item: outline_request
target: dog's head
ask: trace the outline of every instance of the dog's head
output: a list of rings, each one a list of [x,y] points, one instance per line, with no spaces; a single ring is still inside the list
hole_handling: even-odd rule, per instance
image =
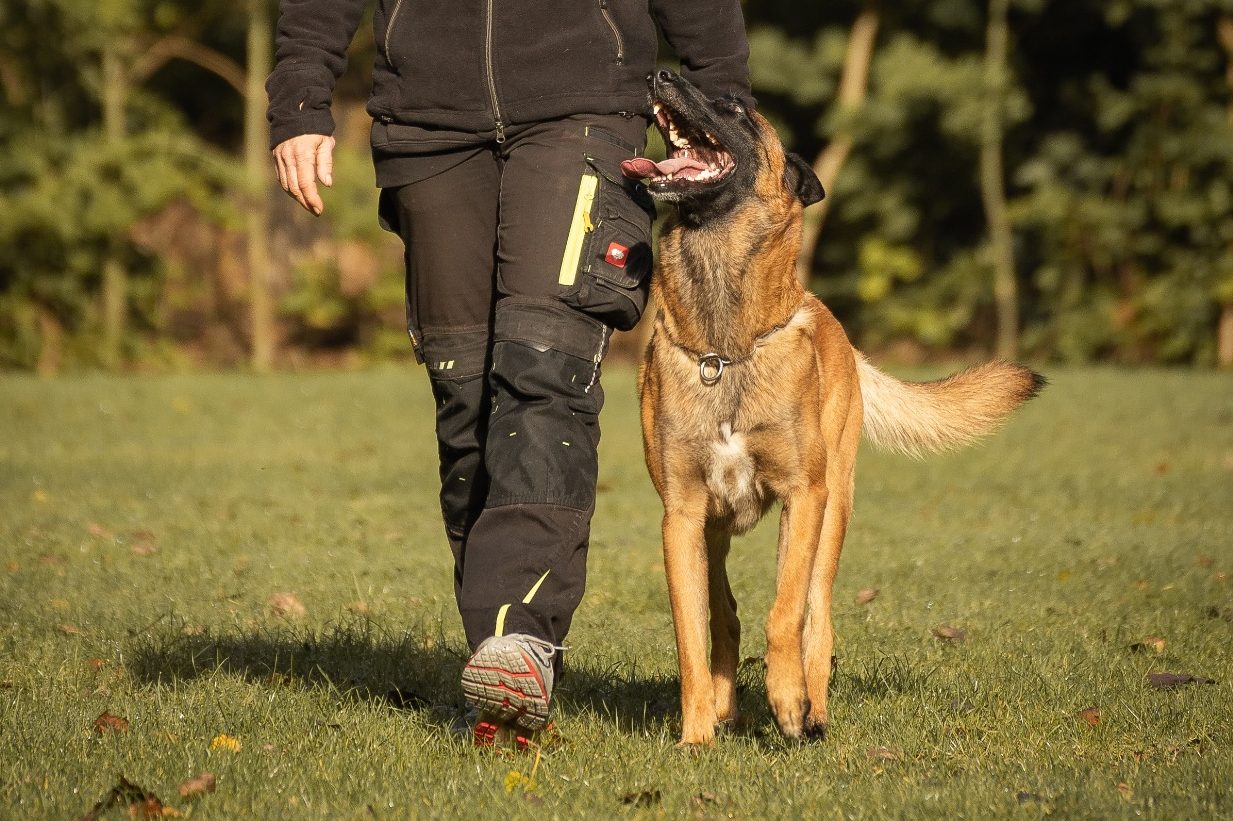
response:
[[[700,215],[723,213],[751,197],[770,203],[795,199],[805,206],[821,200],[826,194],[808,162],[794,154],[785,152],[774,128],[758,112],[750,111],[735,95],[710,100],[695,86],[669,70],[658,70],[648,77],[656,122],[667,148],[668,158],[658,163],[644,157],[626,161],[622,166],[626,176],[645,180],[652,197]]]

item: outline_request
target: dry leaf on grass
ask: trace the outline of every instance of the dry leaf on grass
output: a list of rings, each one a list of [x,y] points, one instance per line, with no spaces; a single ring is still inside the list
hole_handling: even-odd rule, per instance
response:
[[[1222,609],[1216,606],[1209,606],[1205,612],[1207,617],[1211,619],[1222,619],[1227,622],[1233,623],[1233,609],[1227,608]]]
[[[93,658],[87,661],[87,665],[93,669],[98,670],[106,665],[106,661],[101,658]]]
[[[199,796],[208,793],[213,793],[216,788],[216,778],[214,774],[208,772],[204,772],[193,778],[188,779],[179,785],[178,790],[180,795],[185,798],[190,798]]]
[[[305,607],[294,593],[286,592],[280,592],[271,596],[268,603],[271,609],[276,615],[289,618],[303,618],[307,612]]]
[[[939,639],[954,643],[959,643],[965,640],[966,634],[965,630],[948,625],[942,625],[932,629],[932,634]]]
[[[1134,794],[1133,788],[1125,782],[1119,782],[1116,789],[1123,799],[1128,801],[1132,799]]]
[[[91,521],[87,523],[87,531],[92,537],[110,538],[114,535],[108,528],[96,522]]]
[[[80,635],[83,632],[80,628],[73,624],[69,623],[58,624],[56,629],[61,633],[65,635],[72,636]]]
[[[1150,686],[1156,689],[1171,689],[1193,683],[1204,684],[1216,684],[1216,680],[1189,674],[1180,674],[1164,672],[1147,673],[1147,681]]]
[[[1158,654],[1163,653],[1166,645],[1165,639],[1157,636],[1148,636],[1141,640],[1130,645],[1128,649],[1133,652],[1142,653],[1150,651]]]
[[[77,821],[95,821],[113,807],[126,805],[129,817],[143,819],[169,817],[176,817],[181,814],[173,807],[165,806],[156,795],[140,786],[131,782],[121,774],[118,784]]]
[[[867,748],[866,753],[867,757],[873,760],[886,761],[898,761],[902,760],[903,756],[901,752],[892,748],[881,746]]]
[[[879,589],[871,588],[867,588],[859,591],[855,597],[855,602],[862,605],[872,602],[879,594]]]
[[[1090,707],[1078,712],[1077,715],[1091,726],[1096,726],[1100,723],[1102,715],[1100,708],[1096,707]]]
[[[621,797],[621,804],[637,807],[648,807],[660,804],[662,799],[662,795],[660,789],[654,789],[627,793]]]
[[[145,529],[141,529],[132,533],[130,537],[130,548],[132,553],[139,556],[148,556],[156,553],[158,549],[156,537],[151,531]]]
[[[105,734],[109,731],[118,733],[127,731],[131,723],[126,718],[113,714],[108,711],[105,711],[95,719],[93,726],[95,731],[101,735]]]

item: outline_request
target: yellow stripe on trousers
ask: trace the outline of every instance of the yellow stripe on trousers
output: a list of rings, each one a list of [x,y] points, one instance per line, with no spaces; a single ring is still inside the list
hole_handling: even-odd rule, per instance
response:
[[[511,605],[507,603],[501,606],[498,612],[496,622],[495,636],[501,636],[504,632],[504,624],[507,612]],[[536,582],[522,600],[522,604],[529,604],[551,571],[547,570]]]
[[[559,274],[559,285],[569,286],[574,284],[578,270],[586,233],[592,230],[591,210],[598,186],[598,177],[591,174],[584,174],[581,179]]]

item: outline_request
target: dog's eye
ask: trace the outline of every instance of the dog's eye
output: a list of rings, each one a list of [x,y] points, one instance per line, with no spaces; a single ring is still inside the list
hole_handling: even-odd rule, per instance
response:
[[[720,110],[730,114],[740,116],[746,113],[743,104],[735,98],[731,97],[724,97],[714,101],[715,106]]]

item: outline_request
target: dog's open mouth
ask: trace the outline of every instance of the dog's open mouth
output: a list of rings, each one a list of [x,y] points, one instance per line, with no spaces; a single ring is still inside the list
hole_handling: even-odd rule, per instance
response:
[[[647,179],[652,190],[700,187],[715,183],[731,174],[735,167],[733,158],[714,135],[685,121],[683,117],[674,114],[663,102],[655,101],[654,108],[656,121],[664,140],[668,155],[664,161],[656,162],[643,156],[624,161],[621,166],[625,176],[637,179]]]

